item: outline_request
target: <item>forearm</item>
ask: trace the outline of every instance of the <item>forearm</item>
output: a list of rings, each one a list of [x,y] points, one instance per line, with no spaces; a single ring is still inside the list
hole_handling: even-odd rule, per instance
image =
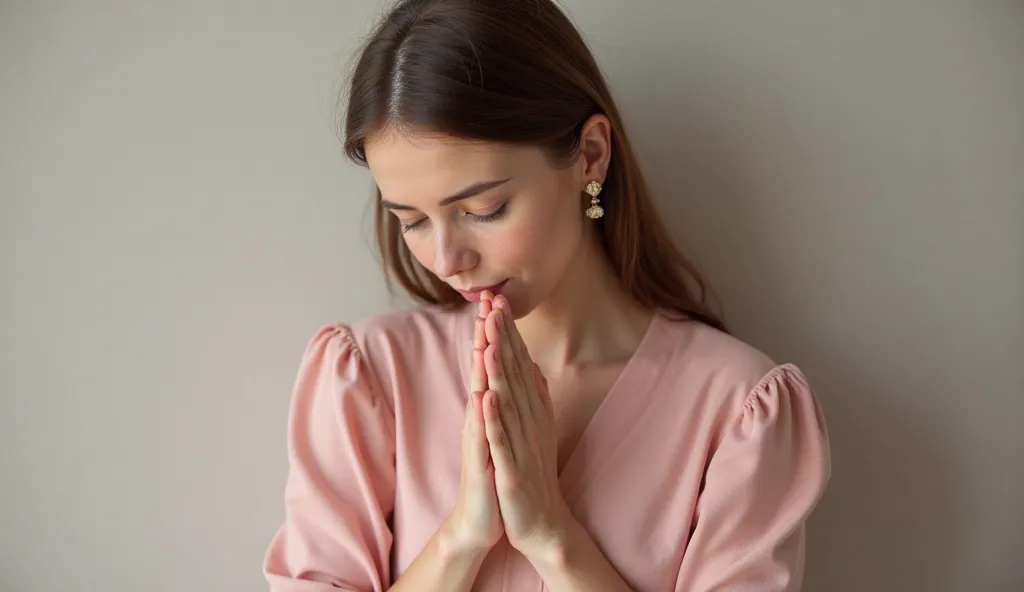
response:
[[[603,554],[587,531],[577,521],[572,521],[563,534],[546,550],[528,558],[543,580],[549,592],[632,592],[630,588]]]
[[[488,550],[470,550],[462,547],[445,522],[433,536],[421,552],[401,577],[388,591],[395,592],[469,592]]]

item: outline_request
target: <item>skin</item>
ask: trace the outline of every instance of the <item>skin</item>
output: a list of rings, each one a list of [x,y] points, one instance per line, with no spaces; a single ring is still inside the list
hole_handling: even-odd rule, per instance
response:
[[[554,162],[539,148],[475,142],[426,133],[402,133],[389,128],[369,138],[365,147],[368,165],[383,199],[407,230],[402,234],[412,254],[423,266],[456,289],[486,287],[508,280],[501,292],[509,301],[516,324],[532,356],[550,381],[575,364],[620,358],[631,354],[651,319],[651,311],[642,309],[623,291],[598,241],[593,222],[583,214],[591,198],[583,192],[588,181],[605,181],[611,156],[610,123],[604,115],[593,115],[582,129],[579,156],[571,163]],[[446,199],[476,185],[506,181],[457,202],[444,204]]]
[[[467,141],[430,133],[401,133],[389,128],[366,142],[367,161],[386,206],[400,220],[407,245],[420,264],[459,291],[504,283],[499,296],[485,291],[479,305],[473,364],[473,390],[463,429],[463,470],[458,503],[437,537],[401,580],[406,581],[443,563],[479,567],[481,556],[503,536],[533,564],[551,590],[629,590],[580,524],[574,519],[559,490],[558,475],[568,448],[560,445],[563,435],[579,432],[642,339],[654,313],[638,305],[622,289],[598,241],[593,222],[583,214],[591,199],[583,190],[589,181],[605,181],[611,154],[610,124],[604,115],[594,115],[583,126],[579,155],[570,162],[555,162],[539,148]],[[476,573],[467,573],[458,580],[471,582]]]

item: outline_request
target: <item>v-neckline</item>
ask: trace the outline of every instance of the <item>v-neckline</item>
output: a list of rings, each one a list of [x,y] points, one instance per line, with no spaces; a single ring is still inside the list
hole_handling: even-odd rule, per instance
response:
[[[622,440],[623,432],[633,425],[646,406],[646,402],[653,393],[666,367],[672,348],[661,347],[664,343],[666,321],[660,311],[655,310],[644,336],[586,425],[559,474],[559,484],[567,503],[571,504],[582,487],[601,462],[609,457]]]
[[[598,463],[608,458],[623,439],[624,431],[634,424],[647,407],[646,403],[654,393],[668,365],[676,344],[669,341],[668,321],[660,310],[655,310],[650,322],[639,344],[583,429],[575,446],[559,473],[559,484],[567,503],[572,504],[582,487],[598,467]],[[471,370],[470,357],[472,336],[475,308],[471,305],[466,307],[464,327],[456,349],[467,395]]]

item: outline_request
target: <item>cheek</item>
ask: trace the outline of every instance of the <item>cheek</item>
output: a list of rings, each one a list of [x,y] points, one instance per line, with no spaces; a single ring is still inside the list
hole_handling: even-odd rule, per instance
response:
[[[546,234],[545,229],[532,221],[525,220],[520,223],[507,229],[500,237],[496,237],[495,244],[496,248],[490,249],[492,256],[500,259],[517,268],[530,267],[532,262],[537,261],[537,255],[545,250]]]
[[[578,242],[579,228],[575,227],[565,212],[546,208],[540,208],[531,212],[493,238],[496,248],[488,249],[488,254],[504,266],[530,272],[534,275],[540,275],[549,267],[561,265],[562,260],[570,256]]]
[[[413,237],[411,238],[404,238],[407,247],[413,256],[422,266],[431,271],[433,271],[435,245],[433,241],[429,239],[421,237]]]

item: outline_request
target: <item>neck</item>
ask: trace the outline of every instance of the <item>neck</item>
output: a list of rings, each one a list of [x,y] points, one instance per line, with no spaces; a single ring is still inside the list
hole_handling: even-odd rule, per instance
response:
[[[639,305],[622,287],[610,263],[604,255],[596,237],[591,235],[584,242],[563,278],[549,297],[516,323],[533,359],[547,376],[558,376],[569,366],[623,359],[632,355],[648,328],[654,312]]]

